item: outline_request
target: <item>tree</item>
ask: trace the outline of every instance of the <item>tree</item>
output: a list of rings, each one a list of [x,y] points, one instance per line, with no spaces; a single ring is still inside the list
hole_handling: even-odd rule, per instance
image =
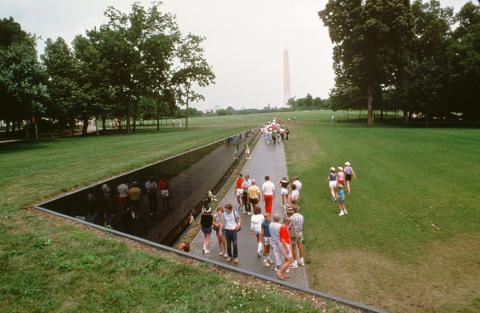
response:
[[[36,49],[36,38],[23,32],[18,24],[17,25],[12,18],[1,20],[0,25],[0,98],[6,107],[2,112],[3,118],[19,121],[27,120],[25,137],[29,140],[29,126],[33,121],[35,132],[35,137],[38,141],[38,120],[45,111],[44,103],[47,97],[47,90],[45,84],[45,77],[44,72],[38,60]]]
[[[185,38],[182,38],[180,46],[177,52],[178,63],[180,64],[178,68],[174,73],[171,80],[173,86],[175,86],[176,95],[180,103],[186,105],[185,129],[188,129],[188,121],[189,103],[193,101],[204,100],[203,96],[191,88],[196,85],[204,88],[214,82],[215,76],[211,68],[208,64],[203,54],[205,50],[200,46],[204,39],[203,37],[196,36],[192,34],[188,34]]]
[[[320,17],[329,29],[330,38],[334,44],[334,68],[336,75],[341,77],[343,85],[348,85],[345,80],[349,81],[360,90],[366,93],[368,114],[368,126],[373,127],[373,111],[374,91],[384,85],[394,84],[397,77],[399,68],[404,61],[402,57],[409,34],[409,0],[350,0],[346,1],[334,0],[329,0],[324,10],[319,12]]]

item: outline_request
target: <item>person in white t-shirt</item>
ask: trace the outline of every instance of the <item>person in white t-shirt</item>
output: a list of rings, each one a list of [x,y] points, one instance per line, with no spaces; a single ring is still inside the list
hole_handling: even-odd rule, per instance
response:
[[[294,205],[298,205],[298,203],[300,195],[296,184],[292,184],[291,188],[291,192],[289,198],[291,204]]]
[[[261,232],[262,232],[262,224],[265,218],[264,217],[262,213],[261,215],[261,211],[260,207],[255,207],[254,210],[254,214],[251,218],[251,224],[250,228],[251,232],[255,234],[256,238],[257,246],[257,256],[261,258],[263,248]]]
[[[272,212],[272,208],[274,196],[275,187],[274,183],[271,182],[269,176],[265,176],[265,181],[263,185],[262,186],[262,192],[265,204],[265,213],[267,214],[271,214]]]
[[[298,192],[300,192],[302,188],[302,184],[301,181],[300,181],[298,176],[295,176],[293,179],[292,185],[293,184],[295,184],[297,187]]]

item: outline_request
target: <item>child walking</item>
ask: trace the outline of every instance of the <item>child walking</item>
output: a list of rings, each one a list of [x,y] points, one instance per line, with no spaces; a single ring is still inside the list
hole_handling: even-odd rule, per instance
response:
[[[339,183],[338,188],[339,189],[337,195],[338,203],[340,211],[339,216],[347,215],[348,213],[348,212],[345,206],[345,194],[344,187],[341,183],[340,185]]]
[[[254,233],[256,237],[257,247],[257,257],[261,257],[263,249],[262,238],[261,234],[262,230],[262,224],[265,218],[264,217],[261,213],[261,208],[257,206],[258,207],[254,207],[254,214],[251,218],[251,225],[250,230]]]

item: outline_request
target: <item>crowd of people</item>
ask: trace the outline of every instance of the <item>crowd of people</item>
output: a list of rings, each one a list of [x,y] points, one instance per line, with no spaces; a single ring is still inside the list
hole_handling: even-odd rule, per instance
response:
[[[262,126],[261,130],[262,136],[266,144],[270,144],[277,145],[275,144],[280,143],[283,141],[288,142],[290,131],[287,127],[282,126],[277,119],[273,119],[275,120],[269,121]]]
[[[304,219],[300,211],[299,201],[302,184],[298,177],[284,178],[274,183],[268,175],[264,177],[264,181],[260,186],[255,178],[248,174],[238,173],[235,183],[234,194],[236,201],[235,208],[232,202],[218,207],[214,211],[206,206],[202,211],[200,222],[203,235],[203,254],[210,254],[211,236],[214,231],[217,238],[219,254],[228,262],[239,263],[238,250],[238,233],[242,226],[242,216],[247,215],[250,219],[249,231],[255,241],[255,251],[251,252],[256,255],[263,266],[268,267],[272,266],[279,279],[286,279],[290,270],[297,268],[304,265],[303,234]],[[261,129],[261,134],[266,144],[273,145],[283,142],[287,142],[290,132],[287,127],[283,127],[276,119],[265,123]],[[276,195],[281,196],[282,210],[273,208]],[[246,147],[246,159],[250,158],[249,147]],[[235,144],[234,139],[229,144]]]
[[[351,192],[351,183],[353,178],[356,178],[356,175],[349,161],[345,162],[345,167],[331,167],[326,179],[329,188],[332,201],[337,202],[340,209],[339,216],[343,216],[348,214],[347,207],[346,209],[345,202],[346,198],[345,187],[349,195]]]
[[[231,203],[218,207],[214,212],[208,207],[203,209],[200,220],[201,228],[204,235],[203,248],[203,253],[208,254],[211,234],[215,231],[219,247],[219,255],[224,257],[227,262],[239,263],[238,254],[238,232],[241,228],[242,214],[250,216],[250,232],[255,238],[255,252],[258,258],[263,258],[261,262],[266,267],[273,265],[278,278],[283,279],[288,278],[289,269],[294,269],[304,265],[303,234],[304,219],[300,211],[299,201],[302,184],[298,177],[294,177],[290,180],[283,178],[278,182],[283,205],[286,213],[282,215],[279,211],[273,212],[273,201],[276,191],[276,185],[271,181],[269,176],[264,176],[264,182],[261,187],[257,186],[256,180],[248,175],[239,173],[235,183],[236,187],[235,192],[238,207],[235,209]],[[258,204],[262,202],[263,208]]]

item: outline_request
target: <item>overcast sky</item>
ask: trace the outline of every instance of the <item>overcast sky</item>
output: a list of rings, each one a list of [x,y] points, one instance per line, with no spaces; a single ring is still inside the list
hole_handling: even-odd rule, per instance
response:
[[[237,108],[261,108],[268,105],[281,106],[283,101],[283,50],[288,47],[290,58],[290,72],[292,96],[302,97],[309,93],[314,96],[327,97],[334,82],[334,76],[332,68],[332,47],[327,30],[318,18],[318,11],[324,8],[327,0],[163,0],[163,10],[174,13],[183,32],[190,32],[207,37],[204,47],[207,60],[212,66],[216,75],[216,84],[201,90],[207,100],[194,106],[201,110],[230,106]],[[12,16],[20,23],[25,30],[42,37],[43,40],[60,36],[71,42],[74,36],[105,22],[103,13],[110,4],[126,13],[134,0],[0,0],[0,18]],[[440,0],[443,5],[453,6],[457,10],[468,0]],[[138,1],[147,6],[151,1]],[[39,42],[39,48],[43,49],[43,42]]]

